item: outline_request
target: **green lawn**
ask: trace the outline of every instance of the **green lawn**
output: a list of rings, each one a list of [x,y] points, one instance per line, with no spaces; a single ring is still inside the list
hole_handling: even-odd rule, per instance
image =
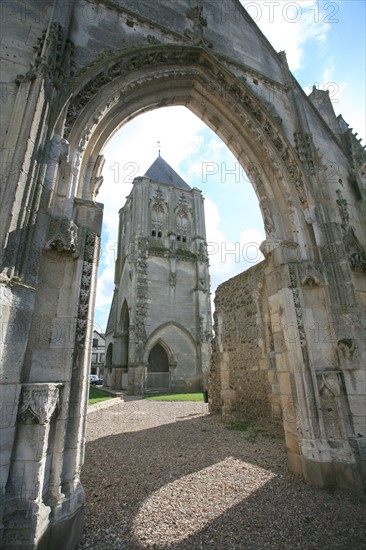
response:
[[[164,394],[158,395],[146,396],[143,398],[149,400],[162,401],[199,401],[197,402],[203,401],[203,395],[200,391],[200,393],[196,393],[174,394]]]
[[[89,398],[88,403],[89,405],[104,401],[112,398],[112,397],[105,394],[97,389],[93,386],[90,386],[89,391]]]

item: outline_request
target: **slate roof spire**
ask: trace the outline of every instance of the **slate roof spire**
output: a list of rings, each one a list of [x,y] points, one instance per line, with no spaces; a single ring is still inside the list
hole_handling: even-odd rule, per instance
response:
[[[143,177],[148,178],[158,183],[163,184],[172,185],[180,189],[187,190],[191,190],[190,186],[173,170],[173,168],[161,157],[160,150],[157,158],[147,171]]]

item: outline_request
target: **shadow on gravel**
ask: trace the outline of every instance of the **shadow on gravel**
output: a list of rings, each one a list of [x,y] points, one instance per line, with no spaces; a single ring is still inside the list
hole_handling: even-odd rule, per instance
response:
[[[84,539],[79,549],[135,549],[188,550],[280,549],[364,549],[366,532],[364,501],[344,491],[319,490],[306,485],[298,478],[287,471],[286,456],[283,442],[260,434],[255,442],[246,441],[243,433],[227,430],[217,417],[206,416],[194,419],[186,419],[145,430],[128,432],[101,438],[87,443],[82,478],[86,491],[86,515]],[[234,468],[238,477],[233,479],[230,468]],[[200,515],[199,528],[195,525]],[[221,481],[216,478],[223,474]]]

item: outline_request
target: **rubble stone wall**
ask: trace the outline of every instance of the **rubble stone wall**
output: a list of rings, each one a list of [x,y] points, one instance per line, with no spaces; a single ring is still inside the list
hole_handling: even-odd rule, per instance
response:
[[[275,399],[269,379],[270,362],[267,356],[266,330],[265,291],[264,275],[265,261],[255,266],[219,286],[216,293],[215,302],[214,325],[215,335],[210,373],[209,397],[211,411],[221,413],[224,420],[229,421],[268,419],[278,416],[278,412],[273,405],[279,401]]]

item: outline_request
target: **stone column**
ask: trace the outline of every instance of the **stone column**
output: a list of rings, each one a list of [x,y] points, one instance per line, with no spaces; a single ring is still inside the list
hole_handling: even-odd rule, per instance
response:
[[[36,548],[39,541],[45,536],[50,523],[51,507],[47,501],[52,496],[49,492],[49,484],[52,477],[52,470],[55,466],[53,454],[55,443],[56,418],[59,412],[61,384],[33,383],[35,384],[23,384],[18,407],[17,439],[18,443],[15,448],[8,480],[6,487],[6,510],[4,516],[5,535],[3,542],[5,548]]]
[[[343,383],[344,375],[337,366],[336,353],[336,342],[325,339],[323,334],[320,339],[314,330],[322,324],[322,316],[325,310],[318,305],[326,303],[325,285],[322,264],[310,260],[286,261],[292,254],[286,253],[286,248],[297,245],[284,242],[271,250],[266,275],[271,326],[273,337],[275,362],[280,391],[288,458],[291,469],[303,475],[307,482],[320,486],[335,484],[355,489],[361,486],[360,476],[355,455],[349,443],[349,438],[353,431],[351,424],[352,420],[349,411],[348,396]]]

